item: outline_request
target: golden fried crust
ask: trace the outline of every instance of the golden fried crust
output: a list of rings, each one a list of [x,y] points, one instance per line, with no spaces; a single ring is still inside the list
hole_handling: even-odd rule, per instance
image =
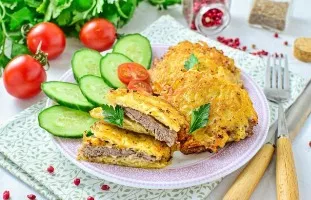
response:
[[[226,56],[224,56],[223,52],[218,50],[214,48],[209,47],[206,43],[202,42],[196,43],[192,43],[188,41],[183,41],[175,46],[171,47],[161,60],[155,60],[152,68],[150,71],[150,75],[153,86],[154,93],[159,94],[165,90],[168,90],[170,86],[174,85],[174,82],[182,77],[187,70],[185,69],[184,64],[193,53],[199,60],[199,64],[197,64],[190,70],[203,72],[209,75],[221,78],[238,85],[242,87],[242,82],[240,78],[240,70],[234,65],[234,61]]]
[[[161,97],[169,102],[185,115],[189,123],[191,120],[191,111],[204,104],[211,103],[208,125],[195,131],[183,142],[181,142],[181,151],[187,154],[189,153],[198,152],[209,150],[215,152],[218,148],[222,148],[228,141],[239,141],[252,133],[252,128],[258,121],[257,113],[254,109],[251,101],[246,90],[240,88],[240,87],[225,80],[209,76],[204,73],[188,71],[178,83],[171,88],[170,93],[161,95]]]
[[[128,107],[136,110],[144,114],[151,116],[172,130],[178,132],[188,124],[183,115],[182,115],[171,105],[164,100],[158,97],[145,93],[130,91],[125,90],[127,89],[119,89],[109,92],[106,97],[109,103],[113,105],[119,105],[123,107]]]
[[[141,133],[154,136],[154,133],[145,129],[142,125],[132,120],[125,116],[124,115],[123,124],[122,128],[128,130],[138,133]],[[91,116],[92,117],[96,119],[103,119],[103,117],[102,112],[103,112],[101,107],[98,107],[93,109],[89,112]],[[105,123],[104,121],[101,122]]]
[[[164,143],[156,140],[152,137],[144,134],[133,133],[133,132],[122,129],[115,126],[109,125],[98,120],[91,128],[92,133],[94,133],[95,138],[85,137],[83,138],[83,142],[89,142],[93,145],[98,145],[99,146],[103,145],[101,141],[105,141],[116,146],[121,149],[132,149],[137,152],[141,151],[149,155],[155,156],[157,158],[171,158],[171,149]]]

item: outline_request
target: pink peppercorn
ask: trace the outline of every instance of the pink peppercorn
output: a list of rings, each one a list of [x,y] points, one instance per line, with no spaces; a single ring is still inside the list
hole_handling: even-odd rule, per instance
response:
[[[10,192],[6,190],[6,191],[3,192],[3,200],[8,200],[10,197]]]
[[[101,186],[101,189],[105,191],[109,190],[111,188],[107,185],[105,184]]]
[[[54,167],[53,166],[49,166],[47,169],[47,170],[49,173],[53,173],[54,171]]]
[[[80,179],[78,178],[77,178],[76,179],[75,178],[73,182],[77,187],[80,183]]]
[[[33,194],[29,194],[28,196],[27,194],[27,198],[31,200],[35,200],[36,198],[37,197]]]

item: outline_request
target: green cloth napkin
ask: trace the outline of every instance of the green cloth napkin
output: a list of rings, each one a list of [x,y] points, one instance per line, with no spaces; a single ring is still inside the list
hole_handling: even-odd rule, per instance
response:
[[[73,164],[62,155],[52,142],[49,135],[38,126],[37,119],[38,113],[44,108],[46,99],[44,99],[14,117],[5,124],[0,127],[0,166],[6,169],[39,192],[48,199],[85,199],[91,195],[97,199],[158,199],[205,199],[208,195],[218,184],[221,180],[183,189],[163,190],[139,189],[115,184],[96,177],[80,169]],[[158,44],[175,44],[180,41],[187,39],[193,41],[204,40],[210,45],[223,50],[225,54],[235,59],[237,65],[246,72],[261,86],[263,85],[265,63],[262,59],[228,47],[209,39],[189,30],[181,25],[169,16],[163,16],[142,33],[150,39],[151,43]],[[306,85],[306,80],[296,75],[290,74],[291,86],[291,99],[284,105],[287,107],[293,103]],[[271,121],[276,120],[276,105],[270,102]],[[47,173],[46,169],[49,165],[53,165],[55,169],[54,175]],[[102,191],[100,186],[107,183],[110,187],[110,191]],[[73,184],[73,180],[77,177],[81,179],[81,183],[78,187]],[[253,69],[249,66],[257,66]]]

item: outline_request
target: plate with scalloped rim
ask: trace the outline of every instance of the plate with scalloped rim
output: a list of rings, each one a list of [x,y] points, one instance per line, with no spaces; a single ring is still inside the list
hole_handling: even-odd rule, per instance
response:
[[[250,137],[244,140],[226,145],[225,147],[218,152],[213,154],[208,152],[190,155],[184,155],[179,152],[174,152],[171,164],[165,168],[161,169],[146,169],[126,167],[114,165],[102,164],[76,160],[78,148],[81,146],[81,139],[69,139],[56,137],[52,136],[54,142],[63,154],[72,162],[85,171],[98,177],[109,181],[128,186],[141,188],[158,189],[173,189],[189,187],[217,180],[233,172],[238,169],[246,163],[253,157],[263,144],[267,135],[269,126],[269,111],[267,99],[261,89],[247,74],[242,71],[241,76],[244,82],[244,86],[248,93],[258,114],[259,121],[258,125],[254,127],[254,134]],[[153,55],[154,58],[160,58],[168,49],[169,45],[152,45]],[[70,68],[60,79],[60,81],[71,82],[75,82],[72,71]],[[49,107],[55,103],[50,98],[45,106]],[[102,53],[103,55],[111,51],[107,51]]]

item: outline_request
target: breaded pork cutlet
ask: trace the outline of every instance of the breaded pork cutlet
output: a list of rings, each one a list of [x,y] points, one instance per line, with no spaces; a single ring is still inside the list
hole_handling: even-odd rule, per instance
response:
[[[110,105],[115,106],[121,106],[124,110],[124,117],[123,124],[122,128],[135,132],[150,135],[154,137],[157,140],[165,142],[170,147],[176,144],[177,138],[182,136],[186,130],[188,126],[185,117],[171,105],[162,99],[160,98],[144,92],[139,92],[129,91],[125,89],[120,89],[109,92],[106,96],[108,101]],[[96,108],[90,112],[91,116],[99,119],[103,119],[102,110],[101,108]]]
[[[175,85],[170,89],[171,93],[160,96],[177,108],[184,115],[190,124],[191,118],[191,112],[202,105],[210,103],[209,119],[206,127],[201,128],[190,134],[181,141],[181,151],[186,154],[195,153],[206,151],[216,152],[220,148],[224,147],[227,142],[242,140],[253,133],[253,128],[258,122],[258,117],[247,91],[232,83],[226,80],[209,76],[203,73],[187,71],[181,80],[175,82]]]
[[[172,151],[165,143],[156,140],[152,137],[147,135],[135,133],[98,121],[91,128],[91,132],[84,134],[82,146],[79,148],[78,159],[93,162],[126,166],[144,168],[162,168],[166,166],[170,163]]]
[[[185,67],[185,62],[190,59],[193,54],[199,61],[191,70],[202,72],[212,76],[224,79],[232,83],[242,86],[242,82],[240,76],[240,71],[235,65],[233,59],[230,58],[224,55],[223,52],[213,47],[209,47],[205,42],[192,43],[188,41],[183,41],[176,45],[169,48],[169,49],[165,54],[162,59],[155,60],[155,61],[150,71],[150,75],[153,86],[154,93],[158,94],[167,92],[168,88],[173,85],[175,81],[181,79],[184,74],[187,70]]]

